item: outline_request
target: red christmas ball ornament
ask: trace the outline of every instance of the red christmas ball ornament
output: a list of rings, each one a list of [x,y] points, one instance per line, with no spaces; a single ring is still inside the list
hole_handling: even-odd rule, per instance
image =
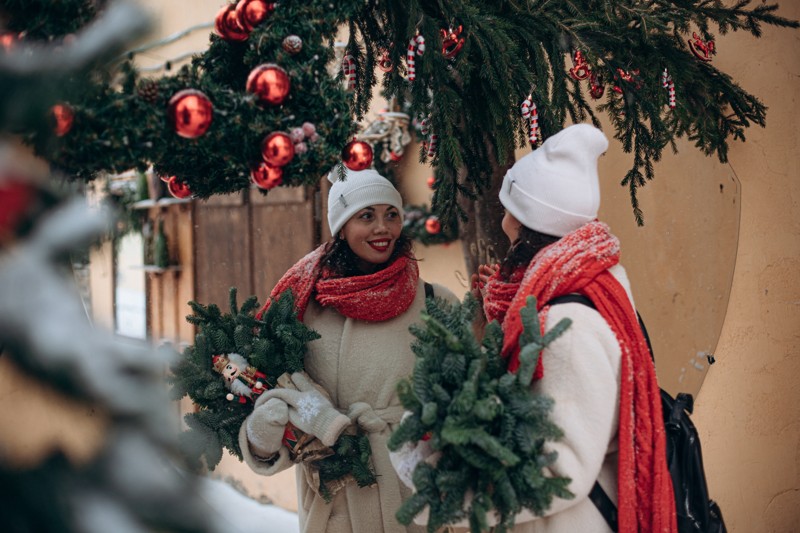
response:
[[[19,34],[12,32],[4,32],[0,34],[0,48],[8,52],[14,48],[16,44],[19,39]]]
[[[428,217],[425,223],[425,227],[426,231],[430,234],[437,234],[441,232],[441,224],[437,216],[433,216]]]
[[[280,167],[273,166],[263,161],[258,167],[254,168],[251,172],[251,181],[258,187],[265,190],[269,190],[282,184],[283,173],[283,169]]]
[[[168,104],[168,118],[173,128],[178,135],[185,138],[196,138],[206,133],[211,125],[213,114],[213,107],[211,102],[205,94],[195,89],[185,89],[174,94]]]
[[[427,180],[427,186],[432,189],[434,187],[435,181],[435,176],[430,176]]]
[[[343,163],[348,169],[355,171],[365,170],[371,166],[373,159],[373,151],[371,146],[367,143],[363,141],[353,140],[344,147],[341,154]]]
[[[236,4],[229,4],[220,9],[215,18],[215,30],[218,35],[224,39],[230,41],[245,41],[249,36],[249,32],[241,26],[236,11]]]
[[[260,102],[275,105],[283,103],[288,96],[290,91],[290,78],[287,72],[282,68],[275,64],[263,64],[254,68],[250,73],[246,82],[246,90],[250,93],[255,94]]]
[[[167,188],[170,194],[174,197],[178,199],[184,199],[189,198],[193,195],[187,184],[183,181],[177,178],[177,176],[173,176],[168,179],[167,184]]]
[[[295,154],[294,144],[291,139],[286,133],[280,132],[273,132],[266,137],[262,142],[262,149],[261,151],[263,159],[266,163],[274,167],[282,167],[289,163],[293,158]]]
[[[74,113],[71,107],[66,104],[59,103],[52,106],[51,109],[51,113],[53,121],[53,130],[56,136],[61,137],[67,134],[71,130],[74,119]]]
[[[454,30],[451,26],[448,30],[441,29],[440,34],[442,38],[442,52],[445,57],[452,60],[460,51],[464,45],[465,39],[461,36],[463,29],[463,25],[458,25]]]
[[[275,8],[275,4],[261,0],[240,0],[235,7],[235,12],[238,23],[245,31],[249,32],[259,25],[271,15]]]

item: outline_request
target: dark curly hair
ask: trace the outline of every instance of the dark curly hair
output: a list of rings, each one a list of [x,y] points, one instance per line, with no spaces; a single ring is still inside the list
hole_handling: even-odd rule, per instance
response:
[[[520,225],[518,238],[512,244],[507,253],[500,266],[500,274],[504,279],[508,280],[514,271],[521,266],[527,266],[536,254],[543,248],[560,240],[560,237],[545,234]]]
[[[359,268],[359,258],[351,249],[346,240],[336,236],[333,240],[329,242],[321,260],[321,265],[330,269],[338,277],[348,277],[366,274]],[[379,265],[378,270],[381,270],[403,255],[414,260],[413,249],[413,242],[411,238],[403,232],[395,242],[394,250],[386,263]]]

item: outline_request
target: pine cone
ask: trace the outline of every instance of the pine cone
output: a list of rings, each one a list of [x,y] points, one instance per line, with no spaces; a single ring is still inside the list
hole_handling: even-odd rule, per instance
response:
[[[157,82],[153,80],[141,80],[137,86],[137,95],[145,101],[154,105],[158,100],[159,96],[159,91]]]

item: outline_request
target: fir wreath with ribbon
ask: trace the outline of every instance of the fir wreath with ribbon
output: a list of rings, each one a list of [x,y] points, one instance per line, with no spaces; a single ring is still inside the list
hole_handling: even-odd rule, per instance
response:
[[[544,442],[560,439],[563,433],[549,418],[554,400],[531,390],[530,385],[540,352],[568,328],[572,322],[565,317],[549,331],[542,333],[534,296],[520,312],[524,329],[520,339],[520,366],[516,373],[508,373],[506,360],[501,356],[503,332],[496,320],[488,324],[482,341],[478,342],[472,330],[477,303],[469,294],[463,304],[450,304],[439,299],[428,299],[422,317],[423,324],[410,327],[416,339],[412,347],[417,358],[412,378],[399,382],[398,391],[403,406],[410,412],[390,437],[388,448],[395,451],[405,444],[428,440],[432,449],[442,454],[434,466],[422,460],[416,467],[412,476],[416,492],[402,504],[396,515],[399,523],[408,524],[427,506],[430,511],[427,530],[432,532],[468,517],[472,533],[488,531],[487,512],[496,511],[501,521],[492,531],[502,532],[512,528],[516,516],[524,507],[541,516],[549,507],[554,497],[571,498],[568,478],[546,476],[544,469],[555,462],[557,454],[545,452]]]
[[[182,355],[171,368],[172,397],[176,400],[188,396],[199,409],[184,416],[188,429],[181,436],[182,448],[191,467],[213,470],[221,461],[224,448],[239,459],[243,459],[238,439],[240,427],[253,409],[255,396],[268,389],[282,385],[282,376],[303,370],[308,342],[319,338],[318,334],[298,320],[294,306],[294,297],[291,291],[284,291],[259,320],[255,316],[261,306],[254,295],[238,307],[236,288],[231,288],[229,296],[230,313],[222,313],[216,304],[205,306],[193,301],[189,302],[194,314],[187,316],[187,321],[200,328],[194,344],[185,348]],[[367,486],[377,482],[370,464],[371,450],[365,434],[343,434],[332,448],[325,447],[315,439],[288,424],[283,440],[295,462],[303,462],[318,472],[320,494],[327,499],[331,497],[330,485],[350,475],[360,486]],[[221,372],[227,363],[237,361],[248,366],[240,369],[245,382],[227,385]]]

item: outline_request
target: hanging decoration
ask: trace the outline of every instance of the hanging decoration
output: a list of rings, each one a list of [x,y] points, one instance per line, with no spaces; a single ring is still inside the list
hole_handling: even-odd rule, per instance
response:
[[[622,80],[631,85],[637,90],[641,88],[641,81],[638,76],[640,71],[638,69],[634,69],[627,71],[617,67],[616,72],[615,79]],[[618,84],[613,87],[614,91],[621,94],[624,92],[621,86]]]
[[[523,102],[521,105],[521,113],[523,118],[529,120],[529,141],[532,146],[534,146],[539,138],[538,111],[536,106],[532,99],[532,93]]]
[[[171,176],[167,181],[167,187],[168,191],[174,198],[181,199],[187,199],[191,197],[192,193],[187,184],[175,176]]]
[[[399,112],[381,111],[375,120],[369,124],[359,135],[361,139],[375,146],[381,145],[380,160],[386,163],[400,160],[404,153],[405,147],[412,141],[408,128],[410,117],[405,113]]]
[[[463,29],[463,25],[458,25],[454,30],[451,26],[448,30],[443,29],[439,30],[442,38],[442,54],[449,59],[454,59],[461,50],[466,40],[461,36]]]
[[[580,50],[575,50],[573,57],[573,67],[569,69],[569,73],[572,78],[578,81],[588,79],[591,73],[591,69]]]
[[[416,80],[415,56],[423,56],[425,49],[425,40],[418,30],[414,37],[413,36],[409,42],[407,53],[407,65],[408,73],[407,78],[411,83]]]
[[[433,159],[437,153],[438,147],[438,135],[431,133],[426,145],[426,157],[429,159]]]
[[[213,107],[211,102],[205,94],[195,89],[184,89],[174,94],[168,102],[168,119],[173,129],[179,136],[190,139],[199,137],[206,133],[211,126],[213,115]]]
[[[663,88],[667,89],[669,98],[668,105],[670,109],[674,109],[676,106],[676,94],[674,82],[671,76],[668,72],[668,69],[665,68],[662,75],[662,84]]]
[[[246,32],[251,32],[255,27],[259,25],[271,15],[275,9],[275,4],[259,0],[240,0],[235,6],[235,15],[240,27]]]
[[[703,41],[700,36],[698,36],[696,32],[693,32],[692,39],[688,40],[689,47],[693,54],[700,60],[705,62],[709,62],[712,60],[711,56],[716,54],[715,45],[714,40]]]
[[[371,167],[373,160],[373,150],[369,143],[359,140],[354,139],[343,148],[341,156],[343,164],[349,169],[355,171],[364,170]]]
[[[260,103],[272,105],[279,105],[283,103],[289,95],[291,87],[291,82],[288,73],[282,68],[276,64],[271,63],[267,63],[258,66],[253,69],[248,76],[246,83],[246,91],[255,95]]]
[[[262,149],[261,151],[263,160],[270,165],[276,167],[282,167],[288,164],[294,158],[295,152],[294,144],[289,136],[283,132],[272,132],[262,142]]]
[[[438,217],[435,215],[430,215],[426,220],[425,224],[425,228],[427,232],[433,235],[437,234],[441,232],[441,224]]]
[[[342,71],[346,84],[347,90],[351,91],[356,88],[356,72],[355,61],[353,56],[349,54],[345,54],[342,60]]]
[[[605,89],[603,85],[601,76],[592,71],[590,75],[590,96],[594,99],[598,99],[602,97],[604,93]]]
[[[228,4],[220,9],[216,14],[214,27],[217,34],[225,40],[230,41],[243,41],[248,39],[249,33],[240,23],[236,10],[236,4]]]
[[[265,190],[269,190],[282,184],[283,178],[283,170],[281,167],[273,166],[266,162],[262,162],[255,168],[251,172],[251,180],[258,188]]]
[[[435,184],[435,177],[434,175],[430,175],[426,181],[428,188],[433,189]]]
[[[380,70],[385,73],[389,73],[393,71],[394,67],[393,63],[390,57],[390,54],[388,50],[383,50],[377,64]]]
[[[295,55],[301,52],[303,47],[303,42],[302,38],[296,35],[292,34],[284,38],[282,42],[282,46],[283,50],[292,55]]]
[[[72,129],[74,118],[74,113],[72,109],[68,104],[63,103],[59,103],[51,106],[51,115],[53,122],[53,131],[56,136],[61,137],[67,134]]]

